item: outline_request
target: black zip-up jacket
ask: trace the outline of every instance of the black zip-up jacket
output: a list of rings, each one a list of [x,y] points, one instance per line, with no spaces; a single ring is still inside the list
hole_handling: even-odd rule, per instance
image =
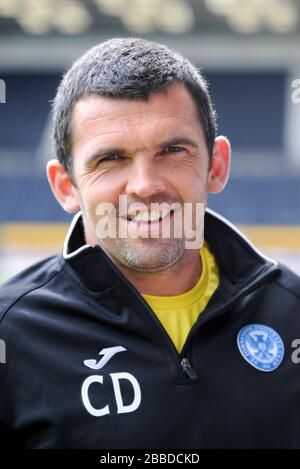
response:
[[[220,284],[205,310],[192,328],[181,353],[177,352],[171,340],[154,313],[131,283],[125,278],[100,248],[84,245],[81,215],[75,217],[68,234],[62,254],[45,260],[18,274],[0,289],[0,338],[6,343],[6,363],[0,364],[0,425],[1,431],[0,446],[37,448],[300,448],[300,364],[292,344],[300,337],[300,278],[285,267],[261,255],[230,223],[208,209],[205,216],[205,238],[215,256],[220,271]],[[238,346],[238,337],[241,330],[250,324],[271,328],[282,339],[284,350],[283,361],[271,371],[265,372],[244,357]],[[246,342],[247,350],[259,359],[273,353],[270,341],[261,333]],[[261,340],[266,350],[256,348],[256,341]]]

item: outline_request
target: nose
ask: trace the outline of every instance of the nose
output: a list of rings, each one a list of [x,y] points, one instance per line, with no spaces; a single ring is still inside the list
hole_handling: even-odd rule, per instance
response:
[[[162,172],[162,170],[156,162],[152,160],[146,160],[146,158],[140,158],[132,164],[130,170],[129,168],[130,173],[127,180],[126,189],[126,194],[135,197],[142,198],[146,198],[158,193],[166,191],[166,183],[164,175]]]

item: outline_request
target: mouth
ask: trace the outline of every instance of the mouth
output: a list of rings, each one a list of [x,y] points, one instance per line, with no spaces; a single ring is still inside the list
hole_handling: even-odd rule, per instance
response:
[[[127,223],[127,233],[129,233],[129,238],[133,237],[134,239],[139,238],[169,238],[170,236],[169,231],[171,230],[172,222],[174,215],[174,210],[167,209],[163,209],[159,211],[142,211],[139,213],[129,214],[122,219]]]
[[[127,221],[142,224],[146,224],[148,225],[161,222],[169,216],[173,215],[174,211],[175,210],[169,209],[162,209],[164,210],[157,211],[153,210],[149,212],[147,211],[142,211],[138,213],[128,214],[127,219]]]

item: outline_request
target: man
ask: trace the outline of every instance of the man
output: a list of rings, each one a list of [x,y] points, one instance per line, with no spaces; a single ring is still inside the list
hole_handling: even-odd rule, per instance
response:
[[[7,364],[0,367],[1,381],[0,424],[5,441],[13,441],[29,448],[218,448],[300,447],[300,388],[299,369],[292,359],[292,342],[300,333],[300,281],[296,275],[259,253],[240,232],[224,219],[206,208],[207,192],[221,192],[227,181],[230,163],[230,146],[226,137],[216,136],[215,116],[204,79],[190,62],[161,45],[134,38],[110,40],[90,50],[72,66],[61,82],[53,106],[54,141],[57,159],[48,163],[48,177],[53,193],[64,210],[76,213],[65,242],[62,254],[43,261],[13,278],[1,290],[0,336],[7,344]]]

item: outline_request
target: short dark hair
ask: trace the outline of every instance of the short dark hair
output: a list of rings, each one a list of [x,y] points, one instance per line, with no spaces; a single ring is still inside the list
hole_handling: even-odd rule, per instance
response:
[[[202,75],[190,61],[163,45],[138,38],[115,38],[106,41],[92,48],[76,61],[70,69],[64,76],[58,88],[52,107],[54,149],[57,158],[73,180],[71,145],[71,123],[72,113],[75,103],[84,96],[93,95],[130,99],[142,99],[147,100],[151,93],[162,91],[177,83],[183,83],[196,103],[208,150],[210,168],[214,142],[216,135],[216,115],[208,91],[207,83]]]

